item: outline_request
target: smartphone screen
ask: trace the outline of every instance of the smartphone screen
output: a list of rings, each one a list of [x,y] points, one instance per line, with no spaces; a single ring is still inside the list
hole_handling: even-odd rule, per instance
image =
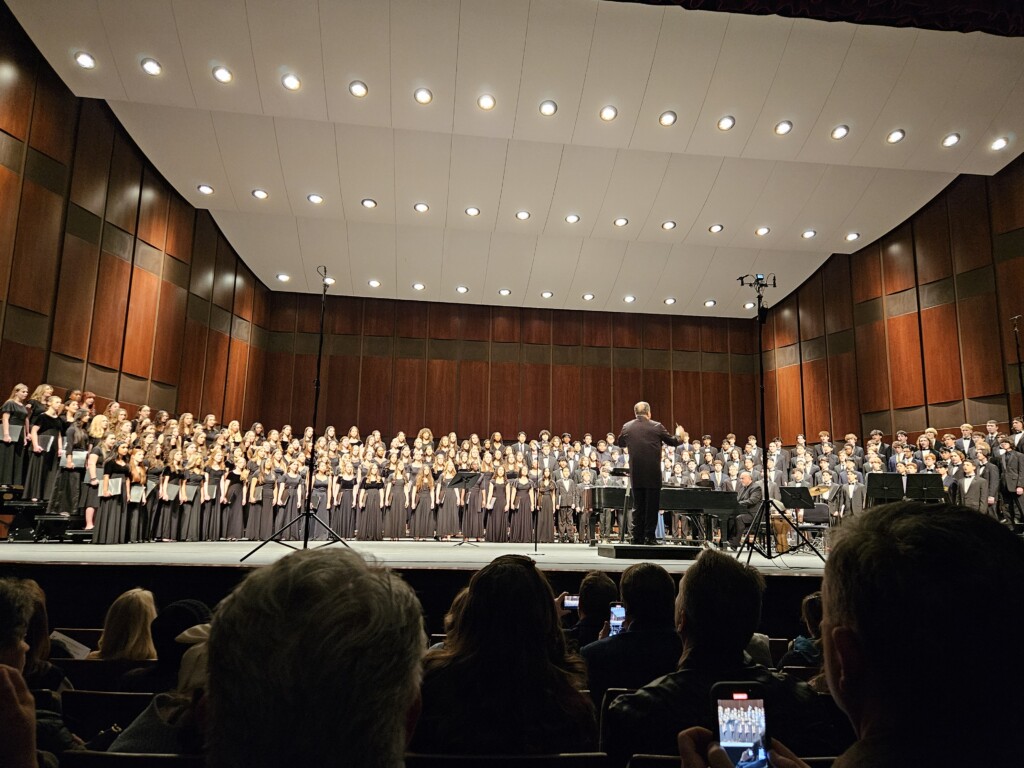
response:
[[[563,607],[566,609],[578,609],[579,605],[579,595],[566,595],[563,601]]]
[[[622,630],[623,625],[625,618],[625,608],[623,603],[611,603],[610,608],[609,625],[610,629],[609,636],[613,636],[619,634]]]
[[[720,744],[736,768],[767,768],[768,764],[764,700],[760,698],[752,698],[747,691],[734,691],[728,694],[720,692],[717,696],[718,727]]]

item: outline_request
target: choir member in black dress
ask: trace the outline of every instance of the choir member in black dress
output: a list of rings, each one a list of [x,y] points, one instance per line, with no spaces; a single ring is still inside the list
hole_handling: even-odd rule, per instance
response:
[[[384,537],[396,541],[406,536],[406,525],[409,515],[411,486],[404,462],[399,459],[394,471],[388,478],[386,486],[385,495]]]
[[[203,540],[202,514],[203,502],[202,504],[203,490],[207,480],[203,457],[197,452],[193,452],[191,456],[186,462],[184,470],[184,500],[181,506],[181,527],[183,540],[191,542]]]
[[[64,434],[64,456],[61,460],[53,493],[50,500],[48,510],[52,514],[69,515],[78,511],[89,444],[88,435],[84,427],[88,412],[80,408]]]
[[[486,507],[487,507],[487,514],[485,522],[485,535],[488,542],[504,543],[509,541],[509,519],[510,495],[505,466],[499,463],[494,469],[494,475],[489,484]]]
[[[359,499],[359,510],[357,522],[357,539],[365,541],[377,541],[382,540],[382,514],[384,490],[384,483],[381,477],[379,468],[376,463],[371,462],[366,476],[360,484]]]
[[[341,472],[334,480],[334,515],[330,522],[330,527],[340,536],[345,539],[349,539],[353,537],[355,529],[355,508],[357,500],[356,489],[358,478],[352,461],[346,460],[341,462]]]
[[[470,461],[469,468],[471,472],[479,473],[479,476],[472,486],[463,491],[464,503],[462,525],[463,538],[478,541],[483,537],[484,529],[484,513],[483,509],[486,492],[489,485],[489,477],[485,482],[485,477],[481,470],[481,464],[479,460],[474,459]]]
[[[511,527],[510,538],[512,542],[523,543],[533,541],[533,516],[537,506],[534,486],[529,477],[527,468],[523,465],[519,471],[519,476],[512,486],[511,509]]]
[[[330,526],[330,512],[333,500],[332,493],[334,484],[329,462],[326,458],[319,461],[313,479],[311,492],[312,511],[323,524],[314,519],[310,520],[310,530],[309,539],[314,540],[327,540],[329,536],[325,525]]]
[[[544,467],[536,493],[538,510],[536,520],[538,542],[551,543],[554,539],[554,525],[556,488],[551,469]]]
[[[104,466],[100,495],[100,504],[97,513],[93,544],[119,544],[125,542],[125,532],[127,497],[130,481],[128,462],[129,446],[125,443],[117,443],[114,447],[111,458],[107,460]]]
[[[116,442],[112,433],[108,434],[98,441],[87,457],[85,475],[83,481],[83,504],[86,519],[85,530],[93,530],[95,521],[95,517],[100,501],[100,486],[106,462],[112,453]]]
[[[435,484],[429,467],[424,465],[416,475],[410,499],[410,503],[412,511],[410,524],[411,534],[416,541],[434,538],[436,532],[435,503]]]
[[[448,487],[456,475],[456,469],[454,463],[449,460],[445,465],[435,493],[438,513],[437,520],[437,536],[444,540],[449,540],[459,532],[458,510],[462,503],[462,489]]]
[[[149,529],[148,525],[149,519],[145,502],[146,484],[145,452],[141,446],[131,449],[128,465],[128,476],[130,480],[130,486],[127,492],[126,503],[124,542],[133,543],[145,540],[148,535]]]
[[[26,473],[23,498],[31,500],[50,499],[60,459],[63,455],[63,425],[58,413],[63,407],[60,397],[50,396],[43,412],[31,417],[31,426],[29,438],[30,452]]]
[[[53,394],[53,387],[47,384],[39,384],[35,389],[26,403],[29,412],[28,419],[29,427],[33,424],[36,418],[44,412],[47,406],[48,400]]]
[[[249,539],[266,540],[275,532],[273,512],[275,476],[273,460],[265,458],[250,478],[249,494],[250,502],[250,510],[247,528],[247,535]]]
[[[184,468],[182,451],[175,449],[171,454],[162,474],[159,494],[161,502],[159,515],[153,535],[153,539],[159,541],[182,541],[181,528],[181,511],[183,495]]]
[[[203,541],[219,541],[221,534],[221,502],[225,487],[225,477],[228,470],[226,465],[223,451],[216,449],[210,455],[206,471],[207,477],[203,492]]]
[[[222,483],[221,510],[221,529],[220,538],[235,541],[244,538],[245,532],[244,511],[247,476],[248,472],[244,458],[239,450],[233,454],[230,468],[226,475],[226,481]]]
[[[28,434],[25,427],[28,416],[28,410],[25,404],[28,394],[27,385],[19,383],[13,389],[10,396],[0,409],[0,485],[22,485],[25,467],[25,444]]]
[[[287,473],[283,474],[277,488],[277,506],[281,508],[280,516],[278,524],[280,527],[290,523],[287,530],[282,533],[283,538],[295,540],[297,534],[301,535],[299,528],[298,512],[303,508],[305,483],[304,483],[299,462],[294,461],[289,464]]]

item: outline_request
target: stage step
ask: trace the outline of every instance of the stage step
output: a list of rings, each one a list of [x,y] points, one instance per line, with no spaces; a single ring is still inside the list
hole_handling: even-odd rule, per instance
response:
[[[704,547],[692,545],[635,545],[623,543],[619,544],[598,544],[598,556],[619,559],[644,560],[695,560]]]

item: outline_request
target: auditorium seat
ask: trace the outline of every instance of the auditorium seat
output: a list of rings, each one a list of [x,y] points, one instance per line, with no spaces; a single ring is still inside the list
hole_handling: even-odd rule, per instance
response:
[[[476,766],[496,768],[607,768],[607,754],[599,752],[591,753],[570,753],[550,755],[439,755],[405,754],[405,768],[444,768],[448,766]]]
[[[62,710],[65,723],[72,732],[87,742],[99,732],[116,724],[124,729],[136,719],[148,705],[153,698],[153,694],[145,693],[126,693],[85,690],[69,690],[62,694]]]
[[[57,628],[53,631],[63,634],[93,650],[97,649],[102,632],[102,628]]]
[[[60,659],[57,663],[76,689],[88,691],[118,691],[120,687],[120,678],[128,671],[137,668],[151,666],[154,661],[98,660],[90,659]]]
[[[621,696],[635,692],[636,689],[618,688],[608,688],[605,692],[601,705],[598,722],[599,728],[599,747],[604,748],[606,741],[605,723],[606,719],[605,715],[614,701]]]
[[[679,766],[680,758],[676,756],[639,754],[633,756],[627,764],[627,768],[666,768],[670,766]],[[803,758],[803,762],[812,768],[830,768],[837,757],[818,757],[814,758]]]
[[[822,670],[818,667],[796,666],[785,666],[780,671],[791,676],[803,681],[808,682],[814,677],[818,675]]]
[[[774,667],[778,668],[778,663],[788,650],[790,640],[783,638],[769,638],[769,645],[770,653]]]
[[[205,764],[203,756],[193,756],[158,754],[113,753],[84,750],[73,750],[62,753],[59,758],[61,768],[203,768]]]

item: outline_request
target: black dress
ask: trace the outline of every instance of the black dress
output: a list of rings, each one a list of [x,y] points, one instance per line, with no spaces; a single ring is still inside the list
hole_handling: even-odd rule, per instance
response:
[[[405,475],[396,473],[390,478],[391,488],[391,494],[390,503],[384,514],[384,537],[392,539],[403,538],[406,534],[406,523],[408,516],[405,492],[408,486],[408,481]]]
[[[339,475],[336,479],[336,492],[338,496],[334,508],[334,515],[329,523],[331,528],[340,536],[344,538],[352,538],[355,528],[355,513],[353,508],[354,500],[354,491],[357,481],[355,476],[347,479]]]
[[[205,474],[191,471],[185,472],[186,500],[181,506],[181,527],[182,535],[185,541],[201,541],[203,537],[202,520],[202,487],[205,481]],[[191,500],[187,499],[194,493]]]
[[[533,511],[530,499],[530,490],[533,486],[529,480],[520,478],[515,482],[514,486],[516,493],[514,507],[511,511],[511,530],[510,541],[519,543],[533,541]]]
[[[110,480],[121,479],[121,492],[116,495],[109,495],[102,498],[97,511],[95,529],[93,540],[93,544],[120,544],[126,541],[126,533],[125,526],[126,518],[127,490],[129,474],[128,466],[111,459],[104,466],[104,476]]]
[[[141,541],[150,541],[159,517],[160,507],[159,488],[163,470],[163,463],[156,463],[155,466],[147,466],[146,475],[146,501],[144,507],[139,514],[139,535]]]
[[[204,541],[218,541],[220,537],[221,515],[221,482],[226,470],[212,468],[207,471],[208,479],[206,489],[208,500],[203,506],[202,525]]]
[[[249,514],[246,530],[247,538],[255,540],[266,540],[274,533],[273,505],[273,481],[266,482],[261,474],[257,473],[254,481],[251,485],[253,497],[249,501]]]
[[[44,412],[34,419],[33,428],[38,427],[38,442],[43,443],[48,438],[53,438],[50,449],[38,453],[31,451],[28,459],[23,494],[23,499],[48,499],[52,491],[58,467],[58,454],[59,442],[63,435],[62,422],[58,417],[53,417]]]
[[[103,472],[105,464],[104,455],[104,451],[101,445],[97,445],[92,449],[87,457],[87,463],[86,470],[83,476],[82,500],[81,505],[84,508],[88,508],[97,509],[100,502],[99,493],[101,489]],[[95,468],[96,484],[92,486],[88,468],[89,456],[96,456]]]
[[[328,503],[330,478],[318,475],[314,475],[311,493],[312,510],[316,517],[330,525]],[[327,540],[328,536],[326,528],[315,520],[310,520],[310,540]]]
[[[382,499],[384,484],[381,480],[366,480],[360,490],[365,492],[364,506],[359,510],[357,522],[357,539],[365,541],[382,541]]]
[[[236,540],[244,538],[245,530],[243,511],[243,501],[244,489],[240,471],[233,469],[228,474],[228,486],[225,495],[226,503],[222,506],[221,516],[222,520],[221,537],[230,540]]]
[[[184,472],[174,470],[170,467],[165,467],[162,475],[167,478],[167,500],[161,500],[158,526],[153,538],[171,541],[182,541],[181,520],[180,485],[184,479]]]
[[[442,477],[439,481],[442,488],[441,493],[441,501],[438,506],[437,525],[437,535],[441,537],[452,536],[459,532],[458,512],[459,508],[459,489],[450,489],[448,486],[454,478],[447,479]]]
[[[429,539],[434,537],[436,529],[436,517],[431,496],[434,489],[424,484],[422,488],[417,490],[414,483],[411,493],[412,514],[411,515],[410,528],[412,536],[417,539]]]
[[[555,490],[555,485],[553,480],[547,488],[542,481],[537,491],[540,509],[537,518],[537,542],[551,543],[554,539]]]
[[[486,541],[504,543],[509,541],[509,514],[506,508],[509,491],[508,481],[492,482],[493,488],[493,506],[487,511],[486,526]]]
[[[50,499],[48,510],[49,514],[64,514],[69,515],[75,513],[79,506],[84,468],[69,467],[68,464],[74,451],[85,451],[88,443],[86,433],[81,430],[75,430],[73,425],[68,428],[64,441],[64,458],[60,460],[53,492]]]
[[[291,523],[281,536],[285,539],[296,540],[303,534],[298,518],[300,489],[304,483],[302,476],[285,473],[282,478],[284,489],[282,496],[283,503],[279,525],[283,526],[287,523]]]
[[[2,440],[2,431],[0,431],[0,485],[21,485],[24,477],[26,425],[28,412],[26,407],[12,400],[7,400],[0,409],[0,413],[7,413],[10,427],[21,427],[21,433],[17,439],[12,436],[11,442],[7,443]]]
[[[484,529],[483,504],[485,499],[486,491],[489,486],[489,473],[482,473],[475,484],[466,491],[465,496],[466,500],[461,528],[464,537],[478,539],[483,536]]]

